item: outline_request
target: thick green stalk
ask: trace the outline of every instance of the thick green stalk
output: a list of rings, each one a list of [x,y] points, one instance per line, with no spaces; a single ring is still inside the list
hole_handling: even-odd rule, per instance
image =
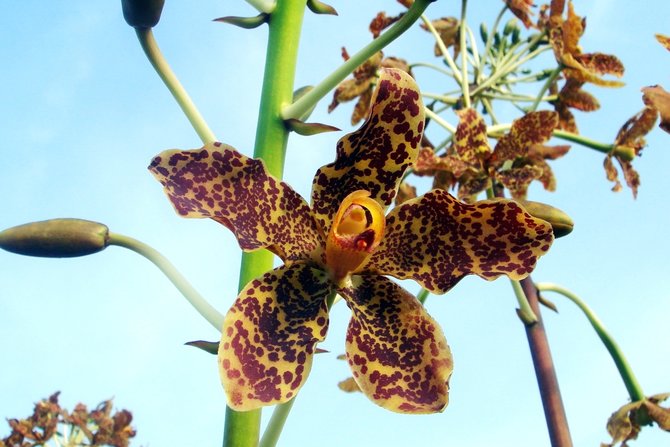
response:
[[[271,13],[269,24],[269,32],[264,76],[254,152],[254,157],[263,159],[269,172],[278,178],[282,178],[288,135],[288,131],[281,116],[281,109],[292,100],[298,48],[306,0],[277,1],[276,9]],[[223,447],[256,447],[259,439],[261,410],[239,412],[227,408]],[[240,274],[239,289],[243,287],[251,280],[261,275],[273,267],[273,256],[270,252],[264,250],[243,254]]]
[[[137,37],[147,57],[158,74],[179,105],[203,143],[208,143],[216,141],[216,137],[210,129],[191,99],[163,56],[154,38],[151,28],[136,28]]]
[[[351,73],[359,66],[402,34],[416,22],[428,5],[436,0],[416,0],[402,18],[382,34],[356,53],[307,93],[299,98],[296,102],[285,107],[282,115],[284,119],[299,119]]]
[[[158,267],[176,287],[196,310],[209,322],[218,330],[220,330],[223,322],[223,315],[201,296],[182,274],[179,272],[169,260],[159,252],[150,246],[136,239],[111,232],[109,234],[109,245],[114,245],[129,249],[143,256]]]
[[[537,283],[536,286],[539,291],[550,291],[561,294],[577,305],[585,315],[610,354],[619,372],[629,394],[631,401],[635,402],[645,399],[645,395],[625,356],[616,342],[611,335],[606,329],[601,321],[588,305],[576,295],[570,291],[558,285],[549,283]]]

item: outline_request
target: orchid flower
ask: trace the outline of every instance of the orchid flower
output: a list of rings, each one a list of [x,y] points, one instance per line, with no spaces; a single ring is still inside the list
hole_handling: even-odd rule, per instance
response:
[[[319,168],[314,178],[310,205],[288,185],[269,174],[261,160],[248,158],[226,144],[214,143],[192,151],[168,150],[156,156],[149,168],[162,184],[177,212],[184,217],[212,218],[232,231],[244,251],[266,248],[281,258],[284,264],[249,282],[241,291],[224,320],[218,354],[219,368],[229,407],[242,412],[292,399],[308,377],[316,344],[325,338],[328,325],[328,301],[339,293],[353,313],[346,333],[346,356],[356,382],[367,397],[384,408],[401,413],[428,413],[442,411],[448,403],[448,383],[454,362],[441,328],[412,295],[386,276],[410,278],[432,292],[444,293],[469,273],[491,280],[503,274],[518,280],[528,275],[554,240],[550,224],[531,216],[513,201],[485,201],[472,205],[462,204],[445,191],[435,190],[384,213],[394,198],[404,173],[417,160],[424,123],[424,110],[417,85],[409,75],[397,69],[383,69],[372,98],[370,113],[362,127],[338,141],[336,161]]]

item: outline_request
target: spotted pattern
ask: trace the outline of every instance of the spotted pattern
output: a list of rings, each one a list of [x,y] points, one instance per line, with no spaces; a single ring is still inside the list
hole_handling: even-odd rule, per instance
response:
[[[491,150],[488,143],[486,125],[482,117],[475,109],[467,108],[458,112],[459,117],[459,121],[454,138],[454,148],[458,154],[460,159],[469,164],[482,169],[484,160],[490,155]]]
[[[244,411],[264,406],[285,402],[295,396],[309,374],[316,343],[325,339],[328,323],[326,299],[330,291],[330,284],[324,272],[312,268],[308,262],[298,262],[288,266],[282,266],[250,282],[240,293],[234,304],[225,317],[218,356],[220,376],[228,398],[228,405],[235,410]]]
[[[559,121],[558,114],[552,111],[539,111],[529,113],[518,119],[513,122],[510,131],[501,138],[496,145],[493,154],[493,162],[496,166],[501,164],[507,160],[513,160],[518,157],[522,157],[526,155],[531,145],[545,143],[551,136],[553,131],[558,125]]]
[[[397,207],[387,216],[385,236],[377,250],[369,258],[365,270],[402,279],[412,278],[434,293],[444,293],[466,275],[473,274],[491,280],[503,274],[517,280],[526,277],[535,267],[538,257],[547,252],[553,241],[553,234],[550,224],[540,219],[534,218],[512,200],[483,201],[470,205],[462,203],[443,190],[434,190],[421,197],[408,201]]]
[[[357,383],[363,392],[375,403],[389,410],[404,413],[432,413],[442,411],[448,403],[449,380],[453,367],[451,353],[440,327],[427,313],[415,297],[387,278],[376,276],[352,276],[352,287],[344,288],[339,291],[351,309],[353,314],[348,327],[346,342],[347,359]]]
[[[291,261],[305,258],[323,244],[323,238],[307,204],[290,186],[269,174],[262,161],[244,156],[231,147],[220,143],[212,143],[200,149],[188,151],[174,150],[165,151],[155,157],[149,168],[155,177],[162,183],[169,198],[178,213],[185,217],[211,218],[224,225],[234,233],[242,249],[250,251],[266,247],[286,261]]]
[[[385,208],[392,203],[403,174],[417,159],[424,123],[424,111],[418,87],[409,74],[397,69],[382,69],[377,87],[374,91],[370,113],[364,124],[356,131],[343,137],[337,144],[337,155],[335,161],[320,168],[315,175],[312,192],[312,207],[315,217],[326,233],[343,199],[352,192],[358,190],[365,190],[370,192],[372,198]]]

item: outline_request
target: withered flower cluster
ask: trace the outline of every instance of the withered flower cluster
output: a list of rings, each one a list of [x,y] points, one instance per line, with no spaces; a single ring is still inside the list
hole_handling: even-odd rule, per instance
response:
[[[61,407],[58,402],[59,392],[56,392],[47,399],[36,402],[32,415],[24,419],[7,419],[12,432],[8,436],[0,440],[0,447],[28,447],[45,446],[52,442],[56,445],[79,446],[100,446],[127,447],[136,433],[135,429],[131,427],[132,415],[128,410],[122,410],[112,413],[112,400],[102,401],[94,410],[89,411],[85,405],[81,403],[77,404],[71,413]]]

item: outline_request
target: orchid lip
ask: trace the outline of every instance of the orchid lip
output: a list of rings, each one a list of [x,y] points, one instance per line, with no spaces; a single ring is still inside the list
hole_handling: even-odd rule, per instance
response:
[[[385,220],[383,209],[379,203],[371,198],[369,191],[359,190],[351,193],[343,200],[330,228],[326,244],[326,267],[337,284],[362,265],[379,244],[384,234]]]

